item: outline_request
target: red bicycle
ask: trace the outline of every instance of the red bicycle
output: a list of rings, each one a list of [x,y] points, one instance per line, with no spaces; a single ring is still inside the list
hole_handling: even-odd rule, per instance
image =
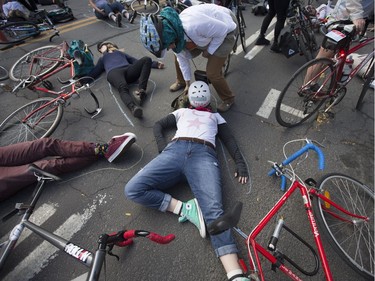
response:
[[[69,46],[66,41],[61,44],[54,46],[47,46],[36,49],[26,54],[22,57],[14,64],[9,72],[9,77],[14,81],[19,82],[16,86],[12,88],[12,92],[16,92],[22,89],[26,88],[33,91],[47,93],[56,97],[46,97],[37,99],[19,108],[10,114],[0,125],[0,146],[4,146],[20,142],[30,141],[36,139],[50,136],[55,130],[59,124],[62,118],[64,107],[70,104],[68,100],[73,97],[79,97],[82,92],[87,91],[93,99],[94,103],[85,104],[85,108],[86,112],[92,115],[92,118],[96,117],[101,111],[98,100],[91,90],[89,84],[81,85],[80,80],[88,77],[82,77],[78,79],[74,79],[75,75],[74,70],[74,63],[80,63],[80,58],[71,58],[67,52]],[[68,68],[70,80],[64,81],[58,78],[59,82],[65,85],[59,90],[54,90],[53,84],[47,79]]]
[[[292,280],[303,280],[294,272],[297,270],[308,276],[316,275],[321,261],[326,280],[332,281],[333,278],[322,242],[320,232],[320,228],[339,256],[352,268],[362,276],[369,280],[373,280],[374,276],[374,190],[351,177],[340,174],[329,174],[322,178],[318,184],[311,178],[304,182],[296,175],[290,163],[311,150],[317,153],[319,160],[319,169],[324,169],[324,156],[322,151],[308,139],[307,144],[285,160],[281,164],[273,163],[272,168],[268,175],[275,175],[282,178],[282,190],[285,190],[287,180],[291,180],[291,185],[277,202],[251,232],[248,236],[237,227],[242,207],[242,202],[237,203],[231,211],[208,226],[208,230],[211,235],[215,235],[232,227],[238,233],[246,240],[250,265],[249,279],[265,281],[260,255],[271,263],[274,270],[278,269]],[[277,216],[284,205],[296,190],[300,191],[302,199],[318,254],[301,236],[286,226],[285,220],[280,217],[268,244],[263,247],[256,239],[273,218]],[[282,228],[288,232],[288,239],[291,235],[303,246],[311,253],[315,261],[315,266],[313,270],[306,270],[282,251],[280,245],[283,237],[281,233]],[[243,268],[247,270],[246,266],[242,262]]]
[[[346,87],[357,73],[363,68],[367,78],[366,85],[370,84],[370,80],[373,79],[374,67],[374,38],[364,38],[354,46],[350,48],[350,43],[355,42],[356,34],[355,25],[348,25],[348,21],[338,21],[328,24],[335,26],[334,30],[326,34],[325,40],[323,43],[327,49],[334,50],[336,55],[333,59],[325,58],[317,58],[308,62],[295,72],[282,91],[277,101],[275,110],[277,123],[285,127],[293,127],[302,123],[311,117],[325,104],[323,115],[332,114],[330,111],[332,107],[338,104],[344,97],[347,91]],[[351,54],[361,50],[369,52],[359,64],[348,73],[343,73],[344,67]],[[357,106],[358,110],[366,91],[362,91]],[[371,48],[369,51],[365,47]]]

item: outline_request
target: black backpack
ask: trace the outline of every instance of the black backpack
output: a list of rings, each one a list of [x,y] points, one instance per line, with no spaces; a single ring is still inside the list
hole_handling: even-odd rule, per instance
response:
[[[289,58],[299,53],[299,49],[298,44],[296,40],[292,35],[291,27],[288,25],[281,30],[279,37],[279,46],[281,50],[282,53],[288,58]]]
[[[59,8],[48,11],[47,14],[48,16],[54,24],[66,22],[71,20],[75,19],[71,8],[66,6],[63,8]]]

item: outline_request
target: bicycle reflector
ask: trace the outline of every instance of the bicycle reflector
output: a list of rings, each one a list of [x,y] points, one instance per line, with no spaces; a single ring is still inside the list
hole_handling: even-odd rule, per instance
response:
[[[330,199],[330,195],[329,191],[324,191],[324,196],[329,199]],[[328,209],[329,209],[331,205],[327,202],[325,200],[324,202],[325,208]]]

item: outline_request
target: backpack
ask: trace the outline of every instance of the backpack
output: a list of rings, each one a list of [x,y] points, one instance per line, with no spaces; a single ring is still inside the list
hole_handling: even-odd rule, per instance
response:
[[[74,62],[74,74],[75,72],[74,78],[78,78],[87,75],[94,67],[94,58],[93,54],[86,44],[81,40],[72,40],[69,45],[68,53],[71,59],[73,59],[79,57],[82,62],[80,63],[77,61]]]
[[[291,27],[288,25],[281,30],[279,37],[279,46],[281,50],[282,53],[288,58],[289,58],[299,53],[299,49],[298,44],[296,40],[292,35]]]
[[[48,17],[50,18],[53,24],[62,23],[75,19],[72,11],[70,7],[65,6],[64,8],[60,8],[51,10],[47,12]]]

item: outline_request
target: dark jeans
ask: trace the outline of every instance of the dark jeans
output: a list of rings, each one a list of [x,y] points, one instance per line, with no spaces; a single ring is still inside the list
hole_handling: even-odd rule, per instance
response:
[[[260,31],[260,35],[264,36],[272,20],[275,15],[277,16],[277,20],[274,31],[274,38],[275,42],[278,42],[278,38],[282,29],[284,26],[286,19],[290,0],[270,0],[268,1],[269,5],[269,10],[262,23]]]
[[[112,13],[120,12],[120,13],[125,9],[123,5],[118,2],[114,2],[114,3],[96,6],[100,9],[104,10],[105,14],[106,15],[104,15],[100,13],[95,10],[95,16],[99,19],[105,19]]]
[[[78,170],[94,162],[96,158],[95,153],[95,144],[87,142],[77,141],[65,141],[48,138],[43,138],[33,141],[20,143],[3,147],[0,147],[0,201],[4,200],[18,191],[36,182],[36,177],[28,171],[28,165],[32,163],[36,165],[40,168],[50,173],[57,175]]]
[[[118,90],[121,98],[125,105],[129,107],[129,105],[133,102],[132,98],[129,93],[129,84],[137,82],[139,83],[138,89],[146,90],[149,77],[151,72],[152,60],[150,57],[143,57],[127,67],[122,68],[112,69],[107,75],[107,79],[110,84]]]

